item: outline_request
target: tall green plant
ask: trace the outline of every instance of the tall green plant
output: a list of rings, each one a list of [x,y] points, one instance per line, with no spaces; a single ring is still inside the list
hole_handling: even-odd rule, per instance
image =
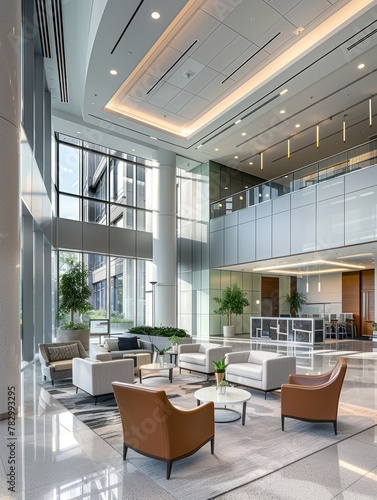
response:
[[[307,297],[305,293],[296,291],[291,294],[292,295],[288,294],[286,296],[286,302],[290,305],[291,309],[295,312],[296,316],[302,308],[306,303]]]
[[[233,284],[233,285],[224,289],[220,297],[214,297],[213,300],[220,306],[213,313],[221,315],[226,315],[227,319],[227,326],[231,325],[231,314],[239,315],[243,313],[244,307],[249,305],[249,302],[246,297],[246,293],[241,290],[237,284]]]
[[[82,314],[92,309],[89,299],[91,291],[87,283],[88,277],[88,270],[84,263],[76,261],[73,257],[68,257],[65,262],[66,266],[66,270],[60,275],[59,290],[59,306],[56,318],[61,321],[60,329],[76,329],[87,327],[81,323],[75,323],[75,314]],[[69,322],[63,321],[68,313],[69,315]]]

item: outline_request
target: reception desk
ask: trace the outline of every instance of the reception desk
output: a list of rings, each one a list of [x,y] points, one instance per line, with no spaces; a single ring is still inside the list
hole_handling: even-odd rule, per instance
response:
[[[325,341],[325,329],[324,320],[319,318],[304,318],[270,317],[250,317],[250,335],[251,339],[260,340],[270,340],[280,342],[291,343],[305,345],[323,344]]]

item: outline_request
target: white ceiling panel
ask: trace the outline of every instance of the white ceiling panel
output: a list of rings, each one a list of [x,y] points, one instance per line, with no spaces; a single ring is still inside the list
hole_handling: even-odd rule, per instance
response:
[[[166,104],[165,109],[167,111],[173,113],[179,113],[177,112],[195,96],[191,93],[185,90],[181,90],[171,101]]]
[[[197,47],[221,24],[216,19],[202,11],[198,11],[193,17],[189,25],[185,25],[169,44],[174,49],[182,53],[186,51],[189,46],[196,40],[198,40]]]
[[[300,3],[300,0],[283,0],[285,1],[279,0],[269,0],[269,5],[278,11],[283,16],[299,3]]]
[[[280,20],[280,14],[262,0],[255,0],[251,1],[244,1],[232,14],[228,16],[224,23],[231,28],[249,40],[254,42],[273,25]]]
[[[167,82],[180,88],[184,88],[196,77],[202,79],[201,72],[205,66],[201,63],[191,58],[187,58],[177,69],[173,68],[171,76],[168,78]],[[194,76],[189,78],[185,75],[188,73]]]
[[[295,26],[284,18],[279,21],[268,30],[259,38],[255,42],[258,47],[262,47],[267,43],[269,44],[263,49],[270,54],[272,54],[282,48],[284,44],[295,37],[294,32],[296,28]],[[275,39],[268,43],[277,33],[280,33]]]
[[[208,65],[210,67],[214,69],[219,72],[222,72],[228,65],[230,60],[232,61],[251,47],[252,43],[245,38],[239,35],[231,41],[217,56],[212,59]]]
[[[221,82],[224,80],[224,75],[220,74],[197,95],[212,102],[217,99],[226,92],[234,85],[234,82],[231,78],[224,83]]]
[[[177,87],[168,83],[164,83],[166,84],[160,86],[154,94],[149,100],[148,102],[158,107],[162,108],[174,97],[179,93],[180,89]]]
[[[218,54],[219,50],[220,51],[224,49],[237,35],[237,33],[226,26],[220,25],[190,56],[206,65]]]
[[[204,108],[210,104],[210,102],[198,96],[194,96],[185,106],[183,106],[179,112],[179,116],[180,115],[188,119],[193,119],[196,115],[204,110]]]
[[[171,48],[172,47],[167,47],[157,59],[152,63],[148,69],[148,73],[153,76],[159,78],[164,75],[167,70],[180,58],[182,54],[178,51]]]
[[[208,0],[202,7],[202,9],[219,21],[222,22],[234,11],[234,9],[244,1],[249,1],[247,0],[238,0],[226,1],[212,0]]]
[[[197,94],[211,82],[220,74],[209,67],[205,67],[200,74],[190,79],[189,82],[185,89],[194,94]]]
[[[291,10],[287,13],[285,17],[292,23],[298,27],[301,26],[305,27],[313,20],[327,10],[332,5],[326,0],[317,0],[314,2],[311,0],[303,0]]]
[[[240,68],[232,75],[231,79],[239,83],[245,76],[247,79],[258,70],[258,66],[270,55],[262,49],[259,53],[256,46],[253,46],[254,51],[246,54],[246,52],[229,65],[224,72],[225,75],[228,76],[242,64],[250,58],[253,53],[256,55]]]

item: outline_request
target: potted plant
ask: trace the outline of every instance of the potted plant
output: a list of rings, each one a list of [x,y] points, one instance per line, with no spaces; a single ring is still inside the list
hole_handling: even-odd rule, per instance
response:
[[[225,363],[225,358],[221,359],[223,360],[215,361],[213,360],[214,365],[215,365],[214,369],[216,380],[216,385],[219,386],[220,382],[224,379],[225,373],[225,369],[229,365]]]
[[[218,391],[217,391],[219,395],[224,395],[226,393],[226,389],[229,385],[229,383],[227,381],[223,380],[218,384]]]
[[[296,291],[291,294],[292,295],[288,294],[286,296],[286,301],[290,306],[291,310],[291,314],[293,312],[295,317],[296,316],[297,316],[299,312],[306,303],[307,297],[305,293]]]
[[[213,300],[220,306],[213,312],[220,315],[226,315],[226,324],[223,328],[224,337],[234,337],[234,327],[231,323],[231,314],[239,315],[243,313],[244,307],[249,305],[249,302],[246,297],[246,293],[242,291],[237,284],[233,284],[233,285],[225,288],[222,293],[221,297],[214,297]]]
[[[82,322],[79,316],[92,309],[89,299],[91,291],[87,283],[88,271],[85,264],[77,261],[73,257],[69,257],[65,259],[66,269],[60,276],[59,291],[59,307],[56,317],[60,322],[59,328],[57,332],[57,342],[65,342],[75,340],[80,340],[85,350],[89,350],[89,330],[88,325]]]

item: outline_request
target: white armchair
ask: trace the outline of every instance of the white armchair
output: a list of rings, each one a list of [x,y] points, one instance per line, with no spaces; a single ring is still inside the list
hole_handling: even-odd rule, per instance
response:
[[[113,393],[112,382],[117,381],[134,384],[134,361],[131,359],[104,361],[103,362],[91,359],[74,358],[72,362],[72,379],[73,383],[76,387],[76,394],[79,388],[89,394],[94,396],[96,405],[98,396]]]
[[[206,374],[208,376],[214,373],[214,366],[213,361],[219,361],[223,359],[227,353],[232,352],[232,347],[225,347],[217,344],[205,343],[200,344],[183,344],[178,346],[178,357],[177,364],[179,368],[179,374],[182,368],[187,370]]]
[[[289,375],[296,372],[296,356],[283,356],[277,353],[258,351],[243,351],[226,354],[225,360],[228,365],[225,372],[225,377],[226,381],[231,382],[264,391],[266,398],[266,393],[281,388],[281,385],[288,382]]]

